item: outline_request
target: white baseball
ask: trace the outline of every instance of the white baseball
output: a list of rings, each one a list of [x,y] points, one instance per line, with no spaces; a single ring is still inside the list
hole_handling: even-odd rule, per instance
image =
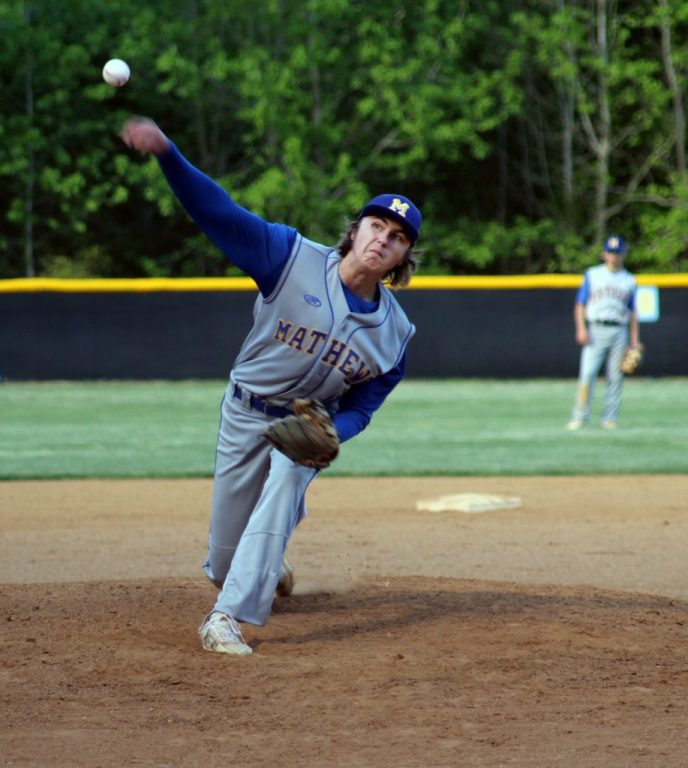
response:
[[[120,87],[124,85],[128,82],[130,75],[130,69],[127,63],[120,59],[111,59],[104,65],[102,73],[105,81],[110,85],[116,87]]]

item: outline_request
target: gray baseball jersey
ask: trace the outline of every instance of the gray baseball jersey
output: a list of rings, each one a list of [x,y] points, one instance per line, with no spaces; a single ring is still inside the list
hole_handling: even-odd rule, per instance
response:
[[[336,251],[298,236],[276,289],[267,297],[258,296],[254,309],[254,324],[244,343],[234,364],[232,375],[235,382],[274,404],[288,404],[298,397],[311,397],[321,400],[331,410],[336,410],[337,401],[351,386],[391,370],[398,361],[415,330],[391,292],[381,284],[379,308],[370,314],[351,313],[337,269],[342,258]]]
[[[628,324],[630,312],[634,307],[636,284],[635,277],[623,268],[613,272],[603,263],[587,270],[582,284],[577,296],[577,301],[585,305],[585,317],[590,322],[614,322],[624,325]]]

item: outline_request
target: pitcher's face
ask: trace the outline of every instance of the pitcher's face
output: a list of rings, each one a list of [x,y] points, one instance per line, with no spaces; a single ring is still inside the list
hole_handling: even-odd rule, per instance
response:
[[[353,257],[356,262],[376,275],[378,279],[383,277],[387,274],[403,260],[412,244],[404,227],[393,219],[389,219],[378,216],[366,216],[361,219],[353,236],[351,250],[347,258]]]

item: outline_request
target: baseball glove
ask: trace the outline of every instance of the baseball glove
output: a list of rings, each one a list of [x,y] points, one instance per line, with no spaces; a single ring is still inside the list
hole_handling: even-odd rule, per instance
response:
[[[339,450],[339,439],[328,412],[318,401],[310,399],[299,399],[294,402],[293,409],[294,413],[272,422],[263,433],[266,439],[294,462],[304,466],[320,470],[325,468],[337,457]]]
[[[634,373],[642,362],[644,351],[644,347],[641,343],[634,346],[630,346],[625,349],[620,365],[620,370],[625,374],[629,375]]]

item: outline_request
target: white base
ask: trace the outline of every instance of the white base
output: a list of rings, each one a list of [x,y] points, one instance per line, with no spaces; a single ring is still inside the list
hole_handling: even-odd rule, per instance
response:
[[[516,508],[521,506],[521,499],[517,497],[508,497],[489,494],[473,493],[463,493],[465,494],[446,495],[431,499],[418,501],[416,507],[418,511],[440,512],[447,511],[459,511],[467,513],[485,512],[490,510]]]

